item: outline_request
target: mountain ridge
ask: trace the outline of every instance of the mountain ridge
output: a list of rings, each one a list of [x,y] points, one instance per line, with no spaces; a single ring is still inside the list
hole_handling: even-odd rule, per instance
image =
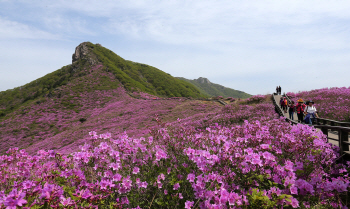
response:
[[[209,97],[221,96],[225,97],[242,98],[248,98],[253,95],[251,95],[242,91],[236,90],[227,87],[221,86],[223,85],[213,83],[209,81],[209,79],[202,77],[197,78],[199,79],[192,79],[194,80],[184,78],[182,77],[176,77],[179,79],[189,82],[197,87],[201,93]]]
[[[88,91],[97,90],[101,90],[114,89],[121,85],[128,91],[133,92],[144,92],[153,95],[163,97],[191,97],[195,98],[204,97],[194,85],[176,78],[154,67],[145,64],[129,61],[122,58],[110,50],[101,46],[100,44],[93,44],[89,42],[83,42],[77,46],[72,57],[72,64],[67,65],[42,77],[37,79],[22,86],[0,92],[0,118],[29,101],[32,101],[42,97],[49,97],[53,95],[56,89],[70,82],[74,79],[85,75],[91,73],[94,67],[101,65],[103,71],[112,73],[117,81],[103,86],[92,86]]]

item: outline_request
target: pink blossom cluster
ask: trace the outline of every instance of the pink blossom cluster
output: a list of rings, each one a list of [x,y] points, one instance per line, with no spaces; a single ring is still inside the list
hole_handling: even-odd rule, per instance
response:
[[[268,96],[265,96],[262,102],[255,104],[247,105],[244,99],[239,103],[233,103],[229,105],[224,106],[218,111],[214,111],[207,113],[198,114],[181,119],[182,122],[188,125],[195,127],[205,128],[213,124],[217,123],[222,125],[229,126],[235,124],[242,124],[246,120],[253,121],[257,120],[264,121],[268,121],[276,118],[277,116],[274,110],[274,107],[271,101],[266,101]],[[175,124],[176,122],[171,123]]]
[[[242,101],[248,104],[256,103],[260,103],[267,99],[266,95],[254,95],[252,96],[247,99],[246,99]]]
[[[151,128],[149,137],[134,138],[124,134],[114,137],[108,133],[99,135],[91,130],[88,142],[80,147],[80,151],[62,155],[54,150],[40,150],[34,155],[30,155],[23,150],[12,148],[0,157],[0,208],[32,207],[71,208],[102,208],[106,207],[123,208],[163,208],[169,206],[177,208],[221,208],[300,207],[309,208],[317,205],[327,207],[343,207],[349,185],[349,167],[335,162],[339,156],[337,148],[326,142],[325,135],[311,127],[304,125],[291,126],[282,119],[275,119],[263,121],[245,121],[240,125],[222,126],[217,124],[203,129],[197,129],[179,120],[175,124],[167,125],[158,120],[159,126]]]
[[[231,97],[227,97],[226,100],[231,102],[231,103],[236,101],[236,98]]]

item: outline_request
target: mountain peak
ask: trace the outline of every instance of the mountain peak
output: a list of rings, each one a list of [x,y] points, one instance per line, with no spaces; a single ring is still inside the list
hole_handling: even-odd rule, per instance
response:
[[[78,61],[83,59],[89,62],[89,64],[94,65],[98,63],[98,61],[96,57],[93,53],[91,53],[94,46],[94,45],[89,42],[83,42],[76,47],[75,52],[72,56],[72,63],[74,63]],[[101,44],[96,44],[99,45]]]
[[[198,83],[205,84],[203,83],[207,84],[211,84],[211,83],[207,78],[199,77],[198,79],[195,79]]]

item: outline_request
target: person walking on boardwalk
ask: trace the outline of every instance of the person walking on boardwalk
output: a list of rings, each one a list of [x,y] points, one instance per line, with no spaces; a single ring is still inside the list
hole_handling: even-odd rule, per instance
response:
[[[301,123],[303,120],[304,111],[306,106],[304,103],[303,99],[301,99],[297,100],[298,104],[296,106],[296,110],[298,118],[298,122]]]
[[[319,118],[317,114],[317,111],[315,105],[314,107],[314,103],[311,99],[310,101],[306,102],[307,105],[304,111],[305,115],[306,115],[305,118],[305,123],[307,124],[311,124],[312,126],[312,120],[316,118],[316,117]]]
[[[288,101],[285,96],[283,101],[284,103],[284,112],[287,113],[288,103]]]
[[[279,87],[277,85],[276,90],[276,95],[280,94],[279,93]]]
[[[283,97],[281,97],[279,102],[280,102],[281,109],[283,110],[284,102],[284,101]]]
[[[295,107],[294,102],[293,100],[291,103],[292,104],[288,104],[289,108],[289,118],[292,120],[294,120],[294,114],[296,105]]]
[[[279,95],[281,95],[281,86],[277,87],[279,88],[278,91],[279,91]]]

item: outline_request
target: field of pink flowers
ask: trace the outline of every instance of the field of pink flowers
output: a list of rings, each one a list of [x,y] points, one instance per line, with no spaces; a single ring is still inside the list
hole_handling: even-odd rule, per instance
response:
[[[297,93],[288,92],[287,95],[292,97],[295,101],[300,98],[307,100],[313,100],[317,109],[319,112],[319,116],[323,118],[332,119],[334,120],[350,122],[350,87],[346,88],[344,87],[339,88],[326,88],[309,91],[305,91]]]
[[[196,101],[185,98],[164,99],[141,93],[136,94],[132,97],[121,87],[110,90],[103,90],[105,86],[115,82],[112,75],[97,68],[88,75],[68,84],[60,90],[59,96],[55,96],[32,103],[4,119],[0,123],[1,142],[0,171],[0,208],[187,208],[347,208],[348,198],[350,165],[337,162],[339,150],[327,142],[325,135],[306,125],[291,126],[276,114],[269,96],[258,95],[244,100],[229,99],[232,103],[225,106],[209,101]],[[312,92],[301,94],[296,96],[312,97]]]
[[[18,207],[29,208],[203,208],[308,208],[312,207],[333,208],[344,207],[349,184],[349,167],[335,163],[338,156],[336,148],[327,143],[324,135],[305,125],[290,126],[280,118],[263,122],[253,121],[227,127],[218,124],[202,130],[196,129],[180,121],[170,126],[157,119],[158,126],[151,129],[149,137],[134,138],[123,135],[115,137],[108,133],[98,135],[95,131],[90,132],[89,141],[77,151],[65,156],[53,150],[39,151],[34,155],[29,155],[23,150],[12,148],[0,157],[0,207],[14,208]]]

